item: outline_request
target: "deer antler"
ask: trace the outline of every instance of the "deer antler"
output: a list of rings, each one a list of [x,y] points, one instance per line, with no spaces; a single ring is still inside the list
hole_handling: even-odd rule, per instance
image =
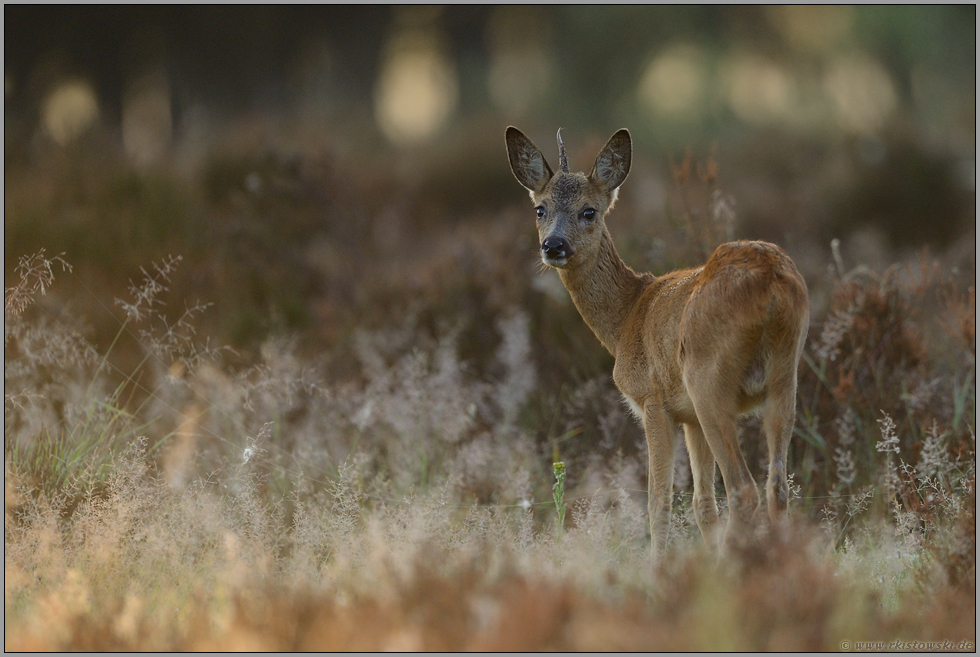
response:
[[[561,128],[558,128],[557,138],[559,149],[559,164],[561,172],[565,173],[569,173],[567,158],[563,141],[561,137]]]

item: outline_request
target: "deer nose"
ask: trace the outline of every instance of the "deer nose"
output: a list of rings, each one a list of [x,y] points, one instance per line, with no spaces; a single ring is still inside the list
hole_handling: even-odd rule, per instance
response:
[[[549,237],[542,242],[541,252],[545,257],[556,258],[568,258],[573,254],[573,250],[565,239],[557,237]]]

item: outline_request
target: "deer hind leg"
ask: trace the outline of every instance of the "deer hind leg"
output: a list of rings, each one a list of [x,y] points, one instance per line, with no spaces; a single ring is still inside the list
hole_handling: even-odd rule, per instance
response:
[[[669,530],[674,468],[673,427],[662,407],[655,404],[647,404],[644,410],[643,423],[648,445],[649,460],[648,481],[648,507],[651,529],[653,557],[655,562],[662,559],[665,552]]]
[[[735,363],[728,367],[718,367],[716,362],[713,366],[685,367],[684,380],[705,437],[722,474],[729,506],[729,517],[725,535],[725,543],[730,544],[750,536],[759,504],[759,496],[755,482],[746,464],[738,443],[737,424],[736,391],[731,389],[732,383],[740,380],[741,364]]]
[[[772,527],[776,529],[785,521],[789,494],[786,469],[787,456],[796,416],[796,379],[795,368],[789,376],[781,377],[772,384],[770,395],[766,401],[763,410],[763,428],[767,438],[769,454],[769,472],[766,487],[768,513]]]
[[[718,514],[715,498],[714,484],[715,474],[715,460],[701,427],[695,423],[684,423],[683,428],[691,467],[693,484],[693,508],[696,521],[701,532],[704,543],[712,548],[717,546]]]

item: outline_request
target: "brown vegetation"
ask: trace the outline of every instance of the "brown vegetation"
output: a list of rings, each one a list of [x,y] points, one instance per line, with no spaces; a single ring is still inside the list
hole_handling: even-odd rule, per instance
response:
[[[508,203],[458,216],[440,194],[422,195],[406,180],[327,153],[250,158],[225,145],[189,173],[162,165],[138,172],[108,156],[79,151],[76,162],[43,155],[5,170],[8,255],[48,250],[7,272],[5,306],[5,646],[8,650],[399,649],[832,650],[845,640],[975,640],[975,325],[972,244],[881,271],[844,261],[849,255],[787,245],[811,289],[812,322],[801,371],[798,417],[788,455],[791,531],[754,542],[721,564],[699,549],[685,451],[675,453],[674,500],[667,558],[657,572],[650,568],[641,432],[624,409],[610,377],[612,365],[553,276],[537,272],[531,217]],[[712,216],[717,178],[690,176],[675,183],[700,186],[697,193],[670,192],[672,224],[639,213],[629,195],[619,200],[617,241],[626,262],[657,271],[692,264],[706,231],[689,229],[690,218]],[[552,463],[566,464],[564,527],[555,528]],[[747,466],[758,481],[766,465],[757,440],[742,439]],[[503,164],[490,184],[505,199],[515,192]]]

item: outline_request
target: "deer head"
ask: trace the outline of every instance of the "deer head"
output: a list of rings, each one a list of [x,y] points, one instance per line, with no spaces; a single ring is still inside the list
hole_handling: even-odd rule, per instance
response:
[[[627,177],[631,164],[631,137],[626,129],[618,130],[600,151],[589,175],[569,172],[564,146],[559,130],[558,136],[560,171],[554,173],[541,151],[517,128],[509,127],[506,132],[506,141],[511,168],[516,178],[529,192],[535,206],[542,259],[545,264],[557,268],[572,268],[583,262],[591,261],[600,247],[605,231],[605,216],[616,200],[619,187]]]

